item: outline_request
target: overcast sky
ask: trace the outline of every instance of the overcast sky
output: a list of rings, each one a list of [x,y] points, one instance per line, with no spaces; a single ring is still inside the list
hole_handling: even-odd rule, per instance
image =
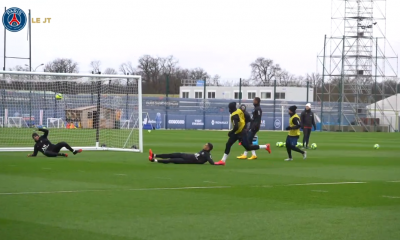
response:
[[[107,66],[117,69],[122,62],[131,61],[136,67],[138,58],[145,54],[163,57],[172,55],[179,59],[179,66],[186,68],[202,67],[211,75],[218,74],[224,79],[239,78],[246,78],[250,76],[250,63],[258,57],[270,58],[293,74],[302,75],[316,71],[316,56],[322,50],[324,35],[331,33],[331,0],[125,0],[100,0],[96,1],[72,0],[65,1],[55,0],[1,0],[1,7],[19,7],[27,13],[31,8],[33,18],[51,18],[51,24],[32,24],[32,67],[59,58],[71,58],[79,63],[80,72],[88,72],[90,68],[89,63],[93,60],[101,60],[103,71]],[[400,0],[387,0],[387,38],[397,53],[400,54]],[[27,27],[19,33],[7,32],[7,56],[28,57]],[[7,60],[6,68],[29,63],[22,60]],[[0,66],[3,67],[3,44],[0,46]],[[0,42],[3,43],[4,29],[0,33]]]

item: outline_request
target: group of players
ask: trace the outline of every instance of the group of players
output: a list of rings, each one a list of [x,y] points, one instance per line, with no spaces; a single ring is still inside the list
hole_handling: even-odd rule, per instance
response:
[[[213,144],[209,143],[205,144],[202,150],[194,154],[179,153],[165,154],[154,154],[150,148],[149,153],[149,159],[151,162],[164,163],[187,164],[203,164],[207,162],[213,165],[225,165],[229,155],[232,146],[237,142],[245,148],[244,153],[237,159],[246,159],[249,151],[253,152],[249,160],[257,159],[256,150],[264,149],[271,153],[271,149],[270,144],[262,145],[253,145],[253,140],[260,128],[261,124],[262,110],[260,106],[261,99],[257,96],[253,101],[254,108],[251,115],[246,110],[246,105],[242,105],[238,109],[236,102],[231,102],[228,106],[230,114],[230,120],[232,124],[232,128],[228,133],[228,140],[225,147],[225,151],[221,160],[217,162],[213,161],[210,153],[213,148]],[[303,142],[305,148],[307,148],[312,125],[316,129],[313,112],[311,110],[311,105],[307,103],[305,111],[303,111],[300,118],[296,113],[297,106],[289,106],[289,126],[285,129],[289,131],[286,141],[286,146],[288,157],[285,161],[292,161],[292,151],[301,153],[305,160],[308,154],[296,146],[300,135],[300,128],[303,128],[304,135]],[[44,133],[41,137],[36,133],[32,133],[32,137],[35,142],[34,153],[27,156],[30,157],[35,157],[39,151],[47,157],[68,157],[67,153],[59,153],[63,146],[74,154],[81,153],[83,149],[75,150],[66,142],[61,142],[54,145],[47,138],[49,131],[43,128],[37,128]]]
[[[233,144],[238,141],[245,149],[244,153],[240,156],[236,158],[241,159],[246,159],[249,150],[252,152],[252,156],[248,160],[257,159],[256,150],[265,149],[271,154],[271,149],[270,144],[262,145],[253,145],[253,140],[256,134],[260,129],[261,124],[262,110],[260,106],[261,99],[257,97],[253,100],[254,109],[251,116],[246,110],[246,106],[242,104],[238,110],[236,102],[231,102],[228,106],[231,115],[230,118],[233,127],[228,133],[228,140],[226,144],[224,155],[220,161],[216,162],[213,161],[210,153],[214,146],[210,143],[205,144],[203,148],[200,152],[193,154],[180,153],[166,154],[154,154],[150,148],[149,153],[149,158],[150,162],[184,164],[203,164],[207,162],[213,165],[225,165]],[[289,107],[289,126],[285,129],[289,131],[286,141],[286,149],[289,157],[285,161],[293,161],[292,151],[298,152],[302,154],[304,160],[307,158],[307,152],[302,150],[297,147],[297,143],[300,135],[300,128],[303,128],[304,135],[303,142],[304,147],[308,149],[308,144],[312,125],[316,129],[314,118],[314,115],[311,110],[311,106],[308,102],[305,109],[302,113],[300,118],[296,113],[297,107],[293,106]],[[157,158],[162,159],[166,160],[158,160]]]

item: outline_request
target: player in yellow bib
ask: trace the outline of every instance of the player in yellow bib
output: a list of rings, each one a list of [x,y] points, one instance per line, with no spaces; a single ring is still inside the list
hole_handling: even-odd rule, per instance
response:
[[[236,107],[236,102],[231,102],[228,107],[231,114],[232,130],[228,132],[229,139],[228,139],[223,157],[221,161],[215,163],[215,165],[224,165],[228,157],[231,148],[234,143],[240,139],[242,140],[242,146],[248,151],[256,150],[260,149],[264,149],[268,150],[270,145],[251,145],[248,140],[247,133],[245,126],[246,125],[244,112]]]
[[[290,107],[289,108],[289,113],[290,117],[289,122],[289,126],[285,129],[290,131],[289,132],[286,141],[286,147],[288,155],[288,158],[284,160],[287,161],[291,161],[293,160],[292,155],[292,150],[300,153],[303,155],[303,159],[306,159],[306,152],[296,147],[300,134],[300,129],[301,125],[300,122],[300,118],[296,113],[297,106],[292,106]]]

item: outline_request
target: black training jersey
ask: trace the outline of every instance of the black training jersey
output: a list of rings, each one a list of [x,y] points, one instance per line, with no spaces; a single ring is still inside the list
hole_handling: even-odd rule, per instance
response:
[[[44,132],[44,133],[39,139],[34,146],[34,152],[32,155],[32,156],[36,156],[38,152],[45,154],[46,150],[50,150],[53,144],[47,139],[48,133],[49,131],[46,129],[40,129],[38,130]]]
[[[200,163],[204,163],[208,162],[213,165],[214,165],[214,161],[212,160],[210,152],[203,150],[202,150],[199,152],[194,154],[196,158]]]
[[[246,111],[244,111],[245,121],[245,127],[246,129],[250,127],[251,119],[252,121],[250,114]]]
[[[262,110],[260,106],[255,106],[254,110],[252,111],[251,122],[251,129],[254,130],[258,131],[260,129],[262,113]]]

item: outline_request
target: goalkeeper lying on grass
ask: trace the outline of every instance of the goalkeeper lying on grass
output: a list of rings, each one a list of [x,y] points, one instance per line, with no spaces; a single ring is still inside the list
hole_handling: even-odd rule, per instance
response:
[[[47,138],[49,131],[49,130],[38,127],[38,131],[44,132],[43,136],[39,136],[36,132],[32,134],[32,137],[36,143],[34,147],[34,153],[32,154],[28,154],[28,157],[35,157],[39,151],[45,155],[45,156],[50,157],[55,157],[59,156],[68,157],[68,154],[64,153],[60,153],[60,150],[64,147],[71,151],[74,155],[78,153],[82,152],[82,149],[76,150],[72,149],[68,143],[64,142],[60,142],[56,144],[55,145],[50,142]]]
[[[180,153],[164,154],[154,154],[150,148],[149,153],[149,161],[152,162],[162,163],[166,164],[170,163],[179,164],[203,164],[207,162],[208,162],[212,165],[215,165],[210,153],[214,146],[210,143],[206,143],[200,152],[193,154]],[[166,160],[160,160],[156,159],[156,157],[159,158],[164,159]]]

